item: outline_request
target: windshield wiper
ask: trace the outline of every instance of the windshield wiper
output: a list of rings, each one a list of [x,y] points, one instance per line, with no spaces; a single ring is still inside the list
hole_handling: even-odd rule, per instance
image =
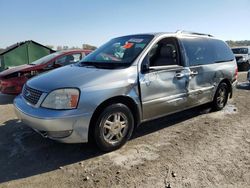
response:
[[[106,69],[113,69],[117,68],[126,67],[128,66],[128,64],[122,63],[117,63],[109,62],[105,63],[107,62],[103,63],[93,62],[89,62],[85,61],[87,62],[80,62],[79,65],[82,66],[93,66],[97,68]]]
[[[233,61],[235,59],[232,59],[228,60],[220,60],[214,62],[216,63],[223,63],[224,62]]]
[[[89,67],[97,67],[91,62],[78,62],[77,64],[80,66]]]

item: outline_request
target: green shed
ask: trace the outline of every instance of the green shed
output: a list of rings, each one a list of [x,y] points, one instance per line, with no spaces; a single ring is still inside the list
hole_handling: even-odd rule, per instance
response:
[[[55,52],[55,51],[43,45],[31,40],[23,42],[21,42],[13,45],[9,47],[2,52],[0,54],[0,72],[10,67],[31,63],[36,60],[51,53]]]

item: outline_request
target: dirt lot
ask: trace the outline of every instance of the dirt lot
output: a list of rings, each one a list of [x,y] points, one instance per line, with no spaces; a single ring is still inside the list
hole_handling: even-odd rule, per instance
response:
[[[250,85],[245,81],[247,73],[240,73],[238,88],[233,98],[222,112],[209,112],[209,107],[200,107],[144,124],[139,128],[133,138],[122,148],[117,151],[109,153],[101,153],[91,145],[87,144],[65,145],[41,137],[16,119],[11,102],[13,98],[5,96],[0,96],[0,187],[97,187],[204,187],[250,187]]]

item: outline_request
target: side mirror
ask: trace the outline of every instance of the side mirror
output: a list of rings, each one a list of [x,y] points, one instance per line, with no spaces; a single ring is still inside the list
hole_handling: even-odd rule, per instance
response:
[[[149,65],[145,64],[142,64],[142,73],[146,73],[150,70]]]

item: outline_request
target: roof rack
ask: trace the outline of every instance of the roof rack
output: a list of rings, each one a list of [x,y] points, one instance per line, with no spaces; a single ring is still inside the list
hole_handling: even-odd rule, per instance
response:
[[[199,35],[203,36],[214,37],[213,35],[209,34],[194,32],[182,30],[177,30],[176,33],[179,34],[188,34]]]

